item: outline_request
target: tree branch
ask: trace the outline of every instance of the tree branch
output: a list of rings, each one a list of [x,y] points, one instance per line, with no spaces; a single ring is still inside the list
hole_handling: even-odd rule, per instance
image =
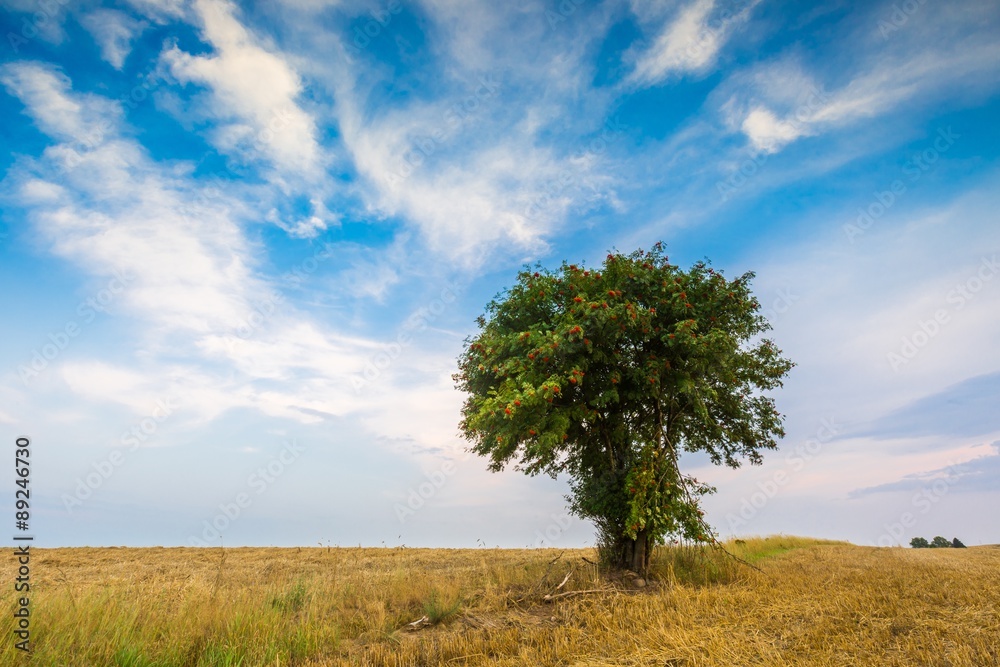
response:
[[[550,602],[556,599],[580,595],[599,593],[616,592],[608,589],[591,589],[587,590],[573,591],[550,595],[546,595],[542,598],[543,601]]]
[[[602,425],[601,431],[605,438],[609,459],[611,466],[611,470],[613,471],[617,470],[614,448],[610,435],[608,432],[606,423]]]

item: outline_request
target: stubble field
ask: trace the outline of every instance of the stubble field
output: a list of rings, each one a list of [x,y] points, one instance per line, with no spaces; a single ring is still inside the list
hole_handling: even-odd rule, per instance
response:
[[[32,655],[16,652],[12,637],[13,585],[3,585],[4,621],[0,663],[67,667],[300,666],[606,666],[917,665],[982,667],[1000,665],[1000,548],[938,549],[880,549],[791,537],[775,537],[728,543],[728,548],[759,567],[759,572],[715,553],[680,547],[661,550],[646,586],[638,589],[632,577],[610,577],[597,569],[593,550],[458,550],[346,548],[263,548],[211,549],[67,548],[32,551]],[[14,582],[16,562],[8,557],[0,566],[5,581]]]

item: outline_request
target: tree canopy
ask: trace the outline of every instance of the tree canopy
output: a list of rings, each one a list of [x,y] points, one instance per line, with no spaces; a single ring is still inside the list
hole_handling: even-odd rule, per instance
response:
[[[564,262],[558,270],[524,269],[510,288],[490,302],[478,320],[479,333],[467,340],[455,378],[458,388],[468,393],[460,426],[475,452],[488,458],[494,472],[511,465],[527,473],[570,476],[572,511],[597,524],[603,553],[615,564],[644,570],[652,546],[671,536],[696,541],[714,541],[714,533],[704,520],[698,498],[714,489],[680,472],[681,452],[704,452],[714,464],[737,467],[744,461],[759,465],[763,450],[775,448],[783,434],[782,419],[769,395],[793,366],[763,333],[770,328],[750,290],[751,272],[730,280],[703,261],[686,270],[670,263],[661,243],[651,250],[609,254],[599,270]]]

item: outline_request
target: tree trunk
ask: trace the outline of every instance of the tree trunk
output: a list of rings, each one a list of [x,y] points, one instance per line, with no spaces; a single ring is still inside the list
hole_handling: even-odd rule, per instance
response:
[[[650,552],[648,542],[648,533],[644,530],[640,530],[635,540],[625,538],[625,546],[621,566],[639,574],[645,574],[649,564]]]

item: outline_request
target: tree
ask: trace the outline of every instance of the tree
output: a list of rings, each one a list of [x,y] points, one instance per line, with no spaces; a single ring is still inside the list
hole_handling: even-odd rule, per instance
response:
[[[931,547],[929,543],[925,538],[919,537],[914,537],[910,542],[910,546],[913,548],[926,548]]]
[[[793,365],[763,333],[770,328],[750,290],[751,272],[729,281],[703,261],[685,271],[670,263],[659,243],[652,250],[609,254],[599,271],[564,263],[556,271],[524,269],[513,286],[487,304],[477,335],[467,340],[454,381],[467,394],[460,427],[476,453],[490,458],[489,469],[498,472],[510,464],[528,474],[570,475],[571,511],[597,524],[602,555],[611,565],[645,571],[653,546],[664,542],[667,536],[700,542],[716,542],[714,533],[704,520],[698,499],[715,490],[680,471],[681,452],[705,452],[713,463],[738,468],[743,460],[761,464],[762,450],[775,448],[783,432],[782,419],[766,391],[778,388]]]
[[[954,548],[967,548],[957,537],[952,540],[951,546]]]
[[[953,544],[945,538],[939,536],[935,536],[931,542],[930,545],[931,548],[950,548]]]

